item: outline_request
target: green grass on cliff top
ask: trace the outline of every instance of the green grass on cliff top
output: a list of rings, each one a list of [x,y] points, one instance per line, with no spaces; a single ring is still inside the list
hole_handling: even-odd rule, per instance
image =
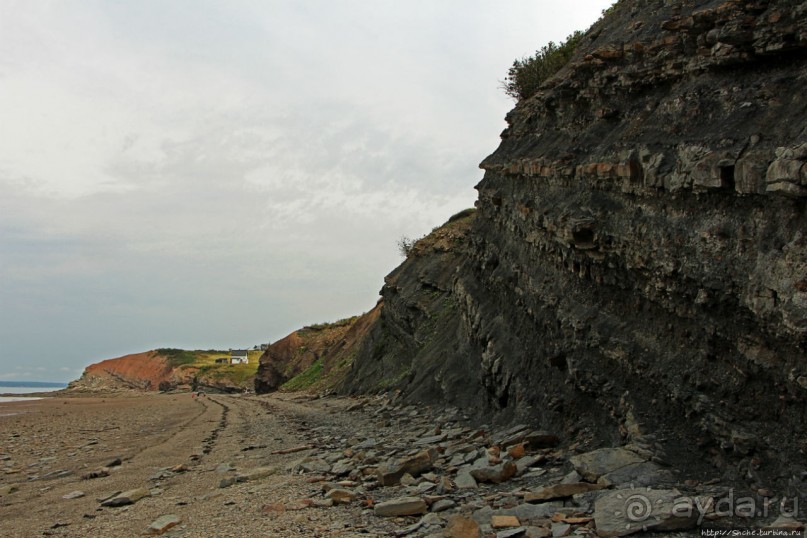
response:
[[[260,357],[263,351],[257,350],[248,350],[248,364],[217,364],[216,359],[230,357],[230,351],[206,350],[185,350],[170,348],[162,348],[154,351],[158,354],[166,357],[170,366],[174,368],[198,368],[200,375],[215,379],[228,381],[237,386],[251,385],[258,368]]]

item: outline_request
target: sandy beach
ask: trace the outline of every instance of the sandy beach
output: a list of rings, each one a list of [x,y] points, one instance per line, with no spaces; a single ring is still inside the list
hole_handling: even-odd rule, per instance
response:
[[[643,484],[638,493],[669,500],[653,506],[653,522],[663,522],[665,529],[683,531],[676,536],[700,536],[704,528],[778,529],[803,537],[804,523],[792,496],[790,505],[769,510],[755,492],[729,488],[710,470],[697,474],[657,463],[665,454],[652,444],[638,444],[601,448],[582,439],[566,446],[558,435],[524,424],[495,426],[474,424],[461,409],[399,403],[388,396],[357,398],[315,398],[306,394],[240,395],[144,394],[122,393],[95,397],[60,396],[0,404],[0,537],[129,537],[155,535],[175,537],[342,537],[479,538],[572,536],[620,536],[635,519],[629,519],[624,489]],[[733,495],[750,499],[763,509],[753,521],[715,509]],[[702,520],[670,509],[681,497],[704,499]]]
[[[320,413],[315,404],[300,404],[275,398],[214,395],[197,398],[189,394],[77,398],[52,398],[0,403],[0,535],[6,537],[60,536],[65,537],[140,536],[161,516],[172,515],[181,520],[163,535],[200,536],[350,536],[351,509],[292,511],[277,511],[267,516],[262,508],[269,503],[292,503],[309,494],[312,487],[303,477],[284,471],[300,454],[274,455],[270,452],[297,446],[302,442],[295,432],[299,418]],[[219,487],[226,476],[270,466],[284,472],[228,488]],[[149,494],[135,503],[120,507],[103,507],[100,501],[116,493],[141,489]]]

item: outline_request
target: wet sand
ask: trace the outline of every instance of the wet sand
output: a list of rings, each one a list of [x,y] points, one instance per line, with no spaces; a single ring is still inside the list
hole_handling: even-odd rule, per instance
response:
[[[352,517],[349,511],[312,510],[265,515],[261,508],[268,503],[292,502],[308,495],[311,488],[301,476],[289,474],[286,469],[299,455],[271,455],[273,451],[286,449],[300,443],[294,420],[320,413],[315,404],[300,404],[281,398],[216,395],[196,398],[189,394],[75,398],[54,397],[0,404],[0,537],[62,536],[66,537],[139,536],[159,517],[171,513],[182,520],[164,536],[352,536],[343,521]],[[219,487],[221,480],[233,472],[222,472],[222,464],[245,472],[258,467],[272,466],[283,471],[277,475],[225,489]],[[115,492],[145,488],[150,494],[132,505],[115,508],[102,507],[99,501]],[[81,476],[107,467],[109,475],[85,480]]]

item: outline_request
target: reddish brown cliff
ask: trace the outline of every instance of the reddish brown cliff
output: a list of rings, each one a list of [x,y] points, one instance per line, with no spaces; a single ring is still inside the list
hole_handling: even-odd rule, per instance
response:
[[[154,351],[148,351],[105,360],[87,367],[79,380],[72,382],[68,388],[76,390],[104,390],[117,389],[158,390],[161,382],[170,382],[173,377],[174,368],[170,365],[167,357],[160,355]]]
[[[333,323],[308,326],[294,332],[271,345],[260,358],[260,364],[255,380],[255,388],[258,393],[272,391],[280,388],[297,389],[329,389],[342,382],[349,371],[356,354],[357,344],[363,339],[378,317],[381,307],[380,303],[368,313]]]

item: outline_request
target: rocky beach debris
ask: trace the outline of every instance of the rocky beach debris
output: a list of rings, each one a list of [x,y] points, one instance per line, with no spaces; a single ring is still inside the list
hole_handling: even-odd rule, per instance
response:
[[[650,0],[613,3],[601,21],[582,34],[567,64],[508,112],[500,146],[479,165],[484,171],[473,210],[460,213],[413,244],[405,261],[386,276],[378,306],[309,355],[327,370],[349,355],[356,358],[338,391],[355,395],[397,390],[408,402],[459,402],[474,416],[505,416],[523,423],[494,432],[490,442],[514,459],[559,446],[572,430],[589,430],[592,448],[614,449],[580,464],[582,477],[612,486],[673,480],[661,463],[640,452],[628,457],[621,449],[641,430],[652,431],[675,465],[701,473],[717,465],[720,476],[748,482],[748,487],[805,490],[789,483],[804,472],[807,372],[804,359],[807,328],[807,212],[807,148],[804,86],[807,16],[804,0],[772,0],[767,2]],[[256,382],[257,391],[277,389],[285,380],[272,374],[292,367],[305,331],[296,331],[262,359]],[[450,432],[425,431],[408,449],[451,444]],[[459,468],[482,456],[468,439],[449,464]],[[488,483],[463,473],[462,490]]]
[[[544,431],[540,424],[509,426],[474,421],[459,409],[401,403],[392,394],[366,398],[310,397],[292,405],[270,396],[250,400],[210,395],[206,406],[241,407],[238,431],[219,419],[209,421],[212,432],[196,434],[216,439],[208,453],[186,463],[158,459],[160,467],[126,460],[126,465],[90,469],[120,469],[86,482],[78,472],[40,483],[40,475],[68,470],[58,457],[32,466],[30,485],[0,484],[0,510],[16,496],[42,495],[31,490],[32,485],[57,491],[60,509],[50,520],[70,524],[63,528],[41,530],[45,533],[80,533],[82,522],[111,525],[110,516],[136,521],[144,534],[176,536],[213,529],[212,523],[200,523],[206,517],[220,517],[232,509],[256,515],[233,533],[270,524],[273,532],[287,527],[289,537],[343,531],[348,536],[408,536],[416,538],[484,538],[590,536],[623,536],[646,531],[690,531],[705,522],[712,528],[728,529],[739,520],[721,506],[741,494],[713,476],[692,475],[663,463],[669,459],[652,437],[635,436],[620,446],[597,446],[586,430],[557,435]],[[767,528],[798,528],[804,517],[774,510],[754,523]],[[250,438],[240,439],[237,433],[266,413],[261,409],[271,409],[273,424],[282,424],[283,430],[258,428]],[[769,488],[741,493],[759,500],[781,499],[783,494]],[[71,507],[81,511],[74,518],[64,516]],[[94,462],[113,463],[111,459],[100,454]],[[187,456],[195,454],[195,443],[188,443]],[[140,464],[141,473],[126,474]],[[265,446],[245,451],[244,446]],[[292,530],[293,521],[303,522]]]
[[[361,405],[354,404],[350,431],[323,425],[303,429],[312,453],[291,464],[290,472],[310,477],[310,484],[319,484],[306,508],[362,510],[367,531],[385,535],[435,538],[478,537],[622,536],[647,529],[673,531],[693,528],[700,515],[696,506],[712,507],[721,493],[703,480],[692,478],[661,463],[667,459],[651,439],[633,438],[631,443],[616,447],[587,448],[580,438],[566,439],[527,425],[499,429],[493,425],[471,424],[458,409],[395,404],[387,397],[358,399]],[[729,527],[733,518],[711,512],[709,524]],[[648,513],[637,513],[633,502],[647,503]],[[691,509],[684,515],[675,511],[688,501]]]

